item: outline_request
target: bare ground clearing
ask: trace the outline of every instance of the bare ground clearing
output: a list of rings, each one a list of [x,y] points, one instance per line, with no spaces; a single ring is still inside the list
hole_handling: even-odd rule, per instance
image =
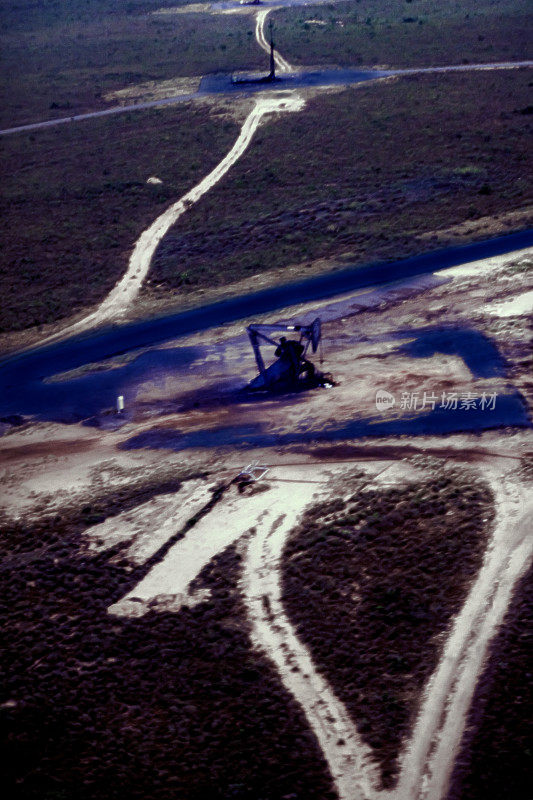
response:
[[[474,655],[485,650],[504,614],[516,579],[528,558],[519,541],[523,524],[517,511],[531,485],[526,466],[533,444],[529,430],[499,430],[443,436],[366,438],[362,441],[320,442],[320,431],[312,443],[239,450],[223,445],[180,450],[120,449],[125,442],[144,433],[164,432],[179,436],[254,423],[280,434],[376,414],[374,399],[377,386],[392,392],[507,392],[517,386],[530,409],[533,400],[527,326],[523,315],[494,317],[491,308],[531,290],[531,251],[456,268],[430,281],[365,292],[283,312],[287,318],[320,313],[325,320],[325,362],[340,384],[332,390],[255,403],[227,402],[215,388],[232,374],[243,381],[255,374],[253,360],[236,326],[192,337],[187,343],[206,348],[186,380],[173,370],[137,386],[125,424],[116,430],[26,421],[0,438],[3,475],[5,576],[18,572],[17,602],[6,610],[19,638],[10,643],[12,664],[4,710],[16,735],[11,741],[12,762],[28,787],[44,788],[49,775],[68,781],[74,761],[91,787],[105,779],[81,753],[85,741],[120,742],[108,763],[113,782],[133,795],[144,790],[144,773],[123,755],[127,750],[158,766],[157,798],[179,785],[184,797],[203,786],[201,771],[184,772],[183,759],[198,760],[223,793],[234,783],[261,788],[266,799],[303,789],[301,759],[304,752],[315,789],[305,786],[306,797],[348,797],[354,780],[362,798],[422,798],[427,774],[436,798],[444,795],[463,727],[481,663]],[[489,480],[498,500],[494,543],[487,549],[485,569],[469,577],[472,599],[438,637],[438,645],[454,652],[435,667],[422,699],[422,712],[411,721],[412,741],[402,740],[399,787],[378,790],[376,756],[368,749],[364,719],[348,710],[305,647],[280,601],[279,573],[286,569],[282,543],[307,506],[319,501],[339,503],[348,492],[347,474],[357,469],[357,499],[372,514],[379,496],[414,494],[455,464],[468,464],[474,494]],[[435,326],[474,327],[494,340],[507,359],[505,376],[476,377],[457,353],[415,356],[404,348],[418,331]],[[49,686],[70,744],[49,733],[58,746],[42,764],[37,738],[27,738],[27,729],[57,731],[57,716],[37,687]],[[271,466],[264,480],[240,494],[231,481],[244,464],[256,460]],[[264,755],[274,782],[270,788],[240,739],[243,735]],[[398,612],[396,597],[386,599],[385,628]],[[291,709],[282,732],[274,733],[272,707],[278,720]],[[430,535],[439,514],[424,518]],[[220,765],[232,763],[240,777],[233,777]],[[135,787],[118,767],[127,762]],[[28,603],[41,610],[27,622]],[[89,626],[90,642],[75,638]],[[178,741],[180,761],[169,753]],[[447,697],[453,712],[441,715]]]

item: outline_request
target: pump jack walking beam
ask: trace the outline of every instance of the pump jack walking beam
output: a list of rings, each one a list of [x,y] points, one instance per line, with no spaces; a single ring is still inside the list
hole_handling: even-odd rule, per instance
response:
[[[266,334],[268,332],[281,331],[292,331],[300,333],[300,342],[305,341],[303,356],[304,358],[310,343],[313,353],[316,352],[321,336],[321,325],[320,318],[316,318],[311,325],[253,324],[248,326],[247,330],[253,350],[258,369],[261,375],[265,375],[266,369],[260,348],[260,340],[277,348],[280,343]]]

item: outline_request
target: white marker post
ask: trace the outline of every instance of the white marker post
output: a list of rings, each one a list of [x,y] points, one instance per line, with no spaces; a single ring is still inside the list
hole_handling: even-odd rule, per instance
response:
[[[116,412],[119,414],[123,412],[124,410],[124,396],[120,394],[117,398],[116,405]]]

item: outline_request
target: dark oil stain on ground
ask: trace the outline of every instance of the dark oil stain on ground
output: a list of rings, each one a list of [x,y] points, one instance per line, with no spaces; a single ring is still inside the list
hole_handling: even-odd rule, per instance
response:
[[[160,343],[248,317],[252,312],[259,314],[289,306],[297,295],[301,303],[331,297],[347,291],[429,273],[459,264],[523,248],[533,241],[533,230],[463,246],[436,251],[401,261],[369,265],[320,276],[293,284],[280,286],[184,312],[107,329],[28,351],[0,362],[0,415],[4,418],[19,416],[66,423],[95,418],[94,424],[98,425],[98,416],[114,407],[117,395],[124,394],[127,403],[134,398],[140,383],[147,380],[162,381],[169,374],[177,374],[202,358],[205,349],[188,347],[155,349]],[[307,432],[306,437],[330,438],[401,433],[445,433],[460,430],[476,430],[503,425],[526,425],[528,421],[519,394],[501,396],[493,413],[478,414],[474,412],[445,414],[436,411],[413,420],[385,422],[378,420],[354,421],[337,432],[327,431]],[[490,341],[475,331],[466,329],[436,328],[407,333],[416,337],[414,342],[401,345],[399,351],[414,357],[426,357],[436,351],[461,355],[475,376],[503,375],[504,361]],[[101,369],[106,360],[134,352],[147,347],[154,348],[138,355],[120,367]],[[51,377],[97,363],[98,367],[82,376],[61,382],[49,382]],[[277,438],[256,431],[254,442],[281,443]],[[235,433],[226,444],[240,446],[247,443],[240,434]],[[209,436],[220,442],[220,434],[204,432],[204,446],[209,446]]]
[[[206,94],[256,93],[262,91],[287,90],[305,87],[339,85],[349,85],[369,81],[388,76],[389,72],[376,70],[370,71],[365,71],[354,69],[331,69],[327,70],[301,71],[280,76],[271,81],[255,82],[250,78],[248,83],[233,82],[231,74],[219,74],[209,75],[202,78],[198,92],[199,95]]]
[[[351,421],[341,426],[278,434],[267,432],[260,423],[187,432],[155,428],[133,437],[120,446],[125,450],[146,448],[179,451],[195,448],[211,448],[228,446],[243,449],[259,447],[269,447],[308,443],[319,441],[329,442],[380,436],[396,436],[439,435],[469,431],[479,431],[507,426],[530,427],[531,423],[521,396],[517,391],[511,394],[497,396],[494,409],[440,409],[408,418],[383,420],[376,417]]]
[[[475,378],[485,378],[503,376],[505,372],[506,363],[494,343],[481,333],[475,330],[456,327],[440,327],[413,331],[405,331],[399,332],[398,336],[413,336],[413,340],[400,346],[395,352],[415,358],[429,358],[439,353],[460,356]]]

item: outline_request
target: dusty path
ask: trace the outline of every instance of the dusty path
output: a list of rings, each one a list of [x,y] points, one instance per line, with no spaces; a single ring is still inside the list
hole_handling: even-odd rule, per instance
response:
[[[316,485],[301,483],[291,494],[291,501],[277,508],[284,511],[273,524],[268,520],[262,520],[249,544],[242,579],[244,598],[252,628],[252,641],[274,664],[285,687],[300,704],[324,754],[340,800],[364,800],[372,796],[372,784],[376,783],[370,750],[362,743],[357,730],[343,704],[335,695],[328,683],[317,671],[308,650],[298,638],[282,606],[280,581],[281,557],[287,535],[294,526],[305,505],[311,501]]]
[[[204,480],[196,479],[185,483],[178,491],[172,494],[159,495],[140,505],[115,516],[109,517],[103,522],[89,527],[85,534],[90,552],[100,552],[113,547],[118,544],[127,543],[127,549],[121,555],[136,564],[143,564],[151,557],[178,531],[209,502],[210,492]]]
[[[213,511],[206,515],[166,552],[135,588],[107,610],[114,616],[141,616],[149,610],[178,610],[184,605],[193,605],[208,598],[205,590],[191,591],[190,587],[201,571],[216,555],[248,533],[250,537],[242,580],[244,599],[252,625],[252,640],[274,663],[284,684],[301,705],[324,753],[341,800],[365,800],[372,795],[372,785],[377,782],[370,751],[362,742],[350,717],[325,680],[316,670],[308,651],[295,635],[281,603],[280,574],[280,559],[286,537],[304,509],[323,486],[332,467],[311,469],[313,480],[309,480],[309,469],[307,465],[299,469],[292,466],[276,468],[274,482],[267,490],[251,496],[240,496],[232,488],[224,495]],[[100,549],[132,538],[129,554],[133,561],[141,563],[154,553],[153,536],[161,547],[191,515],[198,513],[199,504],[205,500],[205,490],[195,482],[189,487],[185,504],[179,495],[158,499],[92,528],[89,533],[93,548]],[[148,523],[149,530],[143,532],[141,548],[137,531]],[[158,526],[156,516],[159,509],[164,515]]]
[[[425,700],[416,725],[413,736],[402,761],[400,778],[397,789],[389,795],[396,800],[438,800],[445,795],[460,743],[467,715],[477,682],[483,668],[488,646],[503,620],[516,583],[529,566],[533,555],[533,542],[530,535],[533,525],[533,501],[525,490],[494,474],[491,481],[496,500],[497,518],[495,530],[486,552],[484,563],[448,638],[441,660],[426,689]]]
[[[75,122],[79,122],[95,118],[164,106],[169,105],[173,105],[190,100],[198,95],[196,93],[182,94],[139,103],[134,103],[127,105],[115,106],[106,109],[78,114],[70,116],[21,125],[5,129],[0,130],[0,136],[19,133],[23,133],[69,123]]]
[[[533,554],[533,543],[528,535],[533,526],[533,503],[523,488],[502,479],[501,474],[494,474],[491,479],[497,507],[497,522],[481,570],[449,635],[441,660],[426,688],[422,707],[410,741],[406,744],[400,764],[400,775],[396,788],[390,791],[378,789],[379,783],[371,749],[363,743],[348,713],[327,682],[316,670],[308,650],[298,639],[283,609],[280,587],[281,556],[286,537],[297,520],[296,508],[281,506],[287,512],[281,515],[274,526],[261,525],[249,545],[243,576],[245,600],[253,628],[254,643],[274,662],[284,685],[301,705],[324,753],[341,800],[440,800],[445,797],[449,780],[460,745],[469,708],[490,642],[503,620],[517,582],[530,564]],[[303,485],[298,491],[298,498],[311,500],[312,490]]]
[[[268,54],[270,54],[270,45],[265,36],[264,31],[264,27],[266,19],[272,9],[268,9],[262,10],[257,13],[255,34],[259,46]],[[288,61],[281,56],[277,50],[274,50],[274,58],[276,65],[280,72],[291,72],[295,70]]]
[[[111,108],[27,124],[4,129],[0,129],[0,136],[28,132],[68,123],[83,121],[89,119],[147,109],[162,106],[173,105],[205,95],[197,93],[186,94]],[[529,60],[524,61],[468,64],[420,68],[392,69],[379,72],[375,80],[388,76],[397,76],[423,74],[472,71],[506,70],[533,67],[533,61]],[[297,70],[283,58],[276,53],[276,62],[281,72]],[[303,72],[306,68],[298,68],[298,71]],[[270,48],[267,42],[268,53]]]
[[[228,489],[219,502],[204,516],[157,561],[138,585],[109,609],[109,613],[119,616],[139,616],[155,606],[176,611],[183,605],[202,601],[206,596],[190,592],[190,586],[205,566],[222,551],[240,538],[258,521],[263,525],[271,526],[278,514],[277,509],[291,503],[291,498],[294,494],[293,488],[281,483],[263,492],[252,495],[239,495],[234,487]],[[201,487],[195,487],[186,508],[164,520],[157,534],[157,540],[160,547],[180,530],[188,520],[198,514],[199,506],[205,499]],[[141,551],[136,543],[130,550],[130,558],[140,563],[140,551],[144,554],[144,560],[153,555],[153,548],[148,550],[149,537],[145,537],[146,543]],[[91,537],[102,536],[103,530],[97,532],[93,530]],[[131,518],[126,523],[126,534],[132,523]],[[310,485],[310,491],[316,490],[316,485]],[[111,523],[116,529],[117,519]]]
[[[527,60],[522,61],[512,62],[479,63],[473,64],[448,65],[437,67],[427,67],[396,69],[390,70],[390,74],[398,76],[407,75],[459,72],[505,70],[533,67],[533,61]]]
[[[142,233],[135,245],[125,274],[95,311],[68,327],[42,341],[41,344],[48,343],[60,338],[82,332],[92,327],[121,317],[126,311],[138,294],[149,270],[153,256],[158,245],[169,229],[189,207],[195,203],[221,179],[242,155],[248,147],[264,115],[286,111],[300,111],[305,102],[299,96],[292,94],[279,98],[265,96],[256,100],[254,107],[243,123],[239,135],[232,148],[217,166],[198,184],[164,212]]]
[[[117,616],[140,616],[148,610],[173,610],[204,601],[209,595],[204,589],[190,591],[191,584],[206,564],[234,542],[248,540],[242,579],[244,599],[251,625],[253,641],[274,664],[285,687],[300,704],[324,754],[341,800],[443,800],[460,743],[467,714],[490,642],[502,622],[516,583],[532,559],[533,545],[527,536],[533,525],[533,499],[527,496],[527,488],[484,462],[483,472],[490,477],[497,505],[496,523],[482,566],[463,607],[453,623],[439,663],[427,685],[410,742],[406,742],[401,758],[399,783],[393,791],[381,791],[371,749],[365,745],[344,706],[315,667],[306,647],[300,642],[282,606],[280,584],[281,560],[285,539],[307,505],[325,494],[325,481],[331,473],[343,472],[345,461],[298,464],[291,455],[288,462],[271,466],[264,491],[248,496],[229,488],[217,504],[178,540],[174,539],[210,500],[210,489],[202,479],[188,482],[174,495],[162,495],[87,530],[90,549],[101,550],[121,542],[129,543],[128,558],[135,564],[153,564],[141,582],[108,611]],[[397,482],[399,476],[386,472],[402,455],[395,450],[392,460],[374,451],[371,481]],[[495,457],[519,458],[511,453],[496,452]],[[459,448],[459,460],[466,458],[464,448]]]

